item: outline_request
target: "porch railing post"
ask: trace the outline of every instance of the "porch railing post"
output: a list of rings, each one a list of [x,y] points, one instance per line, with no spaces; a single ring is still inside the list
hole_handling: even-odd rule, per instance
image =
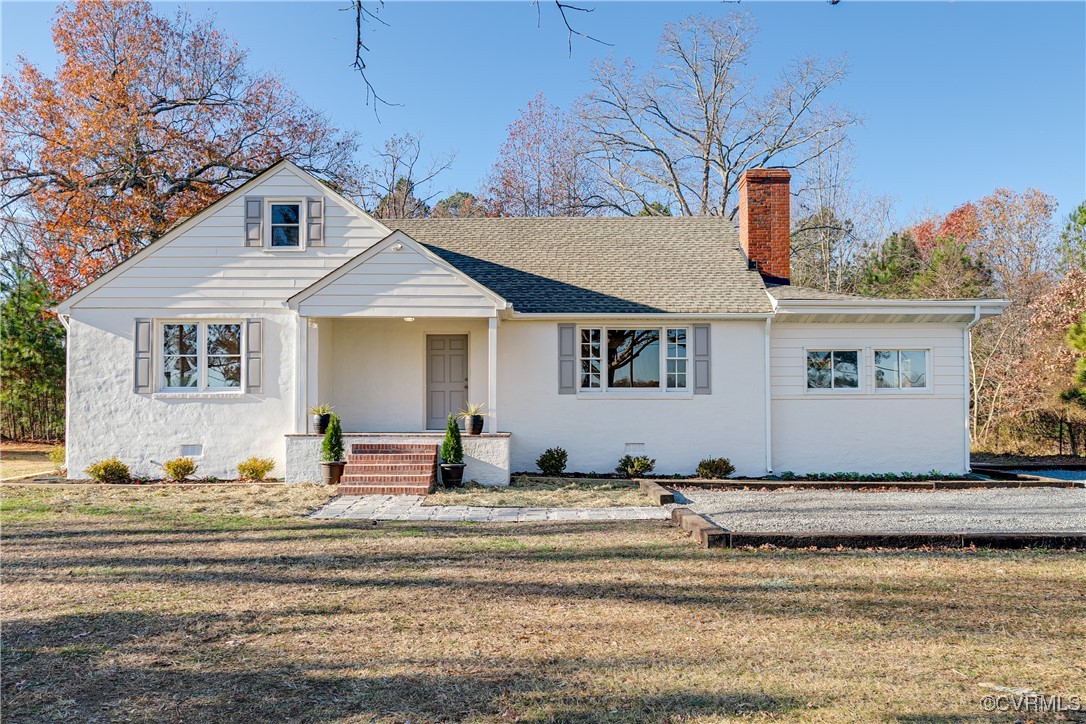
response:
[[[488,318],[488,407],[487,432],[493,434],[498,432],[498,421],[497,416],[498,412],[497,395],[497,336],[498,320],[496,316]]]

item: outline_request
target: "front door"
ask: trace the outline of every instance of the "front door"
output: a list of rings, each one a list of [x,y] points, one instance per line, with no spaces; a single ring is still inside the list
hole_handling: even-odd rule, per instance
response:
[[[467,401],[468,380],[467,335],[428,335],[427,343],[427,429],[444,430],[449,415],[455,415],[464,408]]]

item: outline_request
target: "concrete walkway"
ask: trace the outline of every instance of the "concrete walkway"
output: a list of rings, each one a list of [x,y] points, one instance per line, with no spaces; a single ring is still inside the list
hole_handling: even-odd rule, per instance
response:
[[[425,522],[502,522],[507,523],[541,521],[597,520],[667,520],[670,514],[669,508],[651,506],[637,507],[553,508],[458,506],[422,506],[424,496],[398,496],[343,496],[336,498],[309,516],[314,519],[352,519]]]

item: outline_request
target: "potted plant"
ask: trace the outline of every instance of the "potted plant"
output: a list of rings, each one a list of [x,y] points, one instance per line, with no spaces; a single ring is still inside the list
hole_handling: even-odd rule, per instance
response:
[[[325,435],[332,415],[333,407],[327,403],[319,403],[310,407],[308,411],[311,417],[313,428],[316,434]]]
[[[482,434],[484,423],[485,412],[486,406],[481,403],[467,403],[464,408],[458,414],[459,418],[464,421],[464,431],[469,435],[476,436]]]
[[[338,416],[331,414],[321,447],[321,474],[323,483],[327,485],[337,485],[341,479],[345,465],[343,460],[344,448],[341,426]]]
[[[459,426],[454,416],[449,415],[444,439],[441,448],[441,454],[442,462],[440,466],[442,474],[442,482],[445,487],[458,487],[462,485],[465,466],[463,459],[463,451]]]

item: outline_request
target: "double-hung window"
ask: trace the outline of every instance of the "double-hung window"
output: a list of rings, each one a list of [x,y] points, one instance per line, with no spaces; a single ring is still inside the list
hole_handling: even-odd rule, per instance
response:
[[[269,201],[268,206],[269,231],[268,246],[274,249],[300,249],[302,245],[302,202],[286,201]]]
[[[164,391],[228,391],[241,389],[242,380],[242,325],[237,322],[172,322],[161,324],[161,381],[160,388]]]
[[[603,392],[610,390],[621,391],[685,391],[689,390],[688,357],[689,330],[684,327],[590,327],[580,329],[579,340],[580,389],[584,391]]]
[[[824,351],[807,351],[806,357],[807,377],[807,388],[812,390],[833,389],[859,389],[859,350],[826,350]]]
[[[923,389],[927,387],[927,350],[899,350],[878,350],[874,351],[875,373],[876,389]]]

